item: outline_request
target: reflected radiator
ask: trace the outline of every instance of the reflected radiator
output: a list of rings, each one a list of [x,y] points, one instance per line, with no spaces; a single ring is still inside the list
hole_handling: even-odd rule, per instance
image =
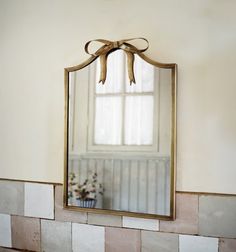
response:
[[[75,172],[75,174],[79,174],[78,179],[81,185],[89,175],[94,172],[97,172],[98,176],[98,182],[102,184],[105,190],[103,196],[99,195],[96,207],[98,208],[119,210],[124,211],[138,212],[163,215],[169,214],[170,194],[170,159],[166,157],[150,158],[122,158],[96,158],[89,156],[88,157],[84,156],[71,159],[69,162],[69,166],[70,172]]]

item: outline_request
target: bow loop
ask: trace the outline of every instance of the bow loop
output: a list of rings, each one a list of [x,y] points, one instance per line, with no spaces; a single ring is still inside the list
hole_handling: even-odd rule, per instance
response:
[[[106,78],[107,66],[107,58],[110,53],[116,50],[120,49],[124,50],[127,56],[127,60],[128,74],[130,80],[130,84],[135,83],[134,70],[133,72],[134,61],[135,57],[134,56],[135,53],[139,53],[143,52],[147,50],[149,46],[149,43],[147,39],[143,38],[130,38],[132,39],[127,39],[116,41],[112,41],[101,39],[97,39],[88,41],[85,45],[85,52],[93,56],[99,56],[101,65],[100,76],[100,80],[99,82],[105,83]],[[127,42],[133,41],[135,40],[142,40],[146,42],[146,47],[140,49],[130,43]],[[94,52],[89,51],[89,46],[94,42],[99,42],[103,44],[101,47]]]

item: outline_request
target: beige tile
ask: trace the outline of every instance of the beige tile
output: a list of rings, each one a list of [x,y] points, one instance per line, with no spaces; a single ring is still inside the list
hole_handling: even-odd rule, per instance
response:
[[[181,233],[186,234],[197,234],[198,232],[198,195],[179,193],[177,193],[176,198],[176,220],[174,221],[160,221],[160,231],[169,232]]]
[[[141,246],[141,234],[139,230],[135,230],[120,228],[113,228],[107,227],[105,233],[105,251],[108,252],[140,252]]]
[[[157,232],[146,231],[142,231],[141,233],[142,247],[142,252],[178,252],[178,235],[176,234],[165,233]]]
[[[61,222],[49,220],[41,220],[41,248],[42,252],[71,252],[72,250],[71,245],[72,247],[72,238],[71,231],[72,233],[71,223],[67,222]]]
[[[219,247],[219,252],[236,252],[236,239],[226,239],[222,238],[221,240],[220,238]]]
[[[0,179],[0,213],[22,215],[24,214],[24,183],[22,182],[8,181],[1,181]]]
[[[99,214],[88,213],[88,224],[102,225],[107,226],[114,226],[121,227],[122,225],[122,217],[120,216],[107,215]]]
[[[65,209],[63,209],[63,186],[58,185],[58,186],[55,187],[55,220],[60,221],[71,222],[82,223],[86,223],[87,221],[87,213],[85,212],[70,211]]]
[[[40,223],[39,219],[35,218],[31,218],[18,216],[12,216],[11,222],[12,228],[12,244],[14,248],[29,250],[34,251],[40,251]]]
[[[228,196],[204,195],[199,197],[199,234],[207,236],[212,236],[230,238],[236,238],[236,196]]]

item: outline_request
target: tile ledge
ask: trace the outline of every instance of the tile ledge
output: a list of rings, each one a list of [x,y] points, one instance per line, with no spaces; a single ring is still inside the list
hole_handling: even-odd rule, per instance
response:
[[[235,198],[236,194],[235,192],[235,194],[225,193],[221,193],[207,192],[203,192],[187,191],[176,191],[176,193],[181,194],[189,194],[203,196],[221,196],[225,197],[223,196],[227,197],[234,196]]]
[[[63,184],[64,183],[50,182],[38,181],[28,180],[14,179],[0,178],[0,181],[4,181],[15,182],[30,183],[46,184],[54,185],[55,186],[62,186]]]

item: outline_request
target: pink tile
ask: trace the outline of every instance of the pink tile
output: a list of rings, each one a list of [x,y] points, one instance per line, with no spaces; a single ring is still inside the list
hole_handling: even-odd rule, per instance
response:
[[[14,248],[22,249],[26,250],[35,251],[40,251],[40,223],[39,219],[35,218],[31,218],[18,216],[12,216],[11,222],[12,230],[12,244]]]
[[[106,228],[105,235],[105,251],[108,252],[118,252],[122,251],[123,252],[140,252],[141,248],[141,234],[139,230],[135,230],[120,228]]]
[[[219,248],[219,252],[235,252],[236,250],[236,239],[222,239],[224,238],[220,239]]]
[[[186,234],[198,234],[198,195],[182,193],[177,193],[176,198],[176,220],[174,221],[160,221],[160,231],[169,232],[181,233]]]
[[[86,223],[87,221],[87,214],[86,212],[82,212],[70,211],[67,209],[63,209],[63,186],[56,186],[55,189],[55,220],[60,221],[71,222]]]

